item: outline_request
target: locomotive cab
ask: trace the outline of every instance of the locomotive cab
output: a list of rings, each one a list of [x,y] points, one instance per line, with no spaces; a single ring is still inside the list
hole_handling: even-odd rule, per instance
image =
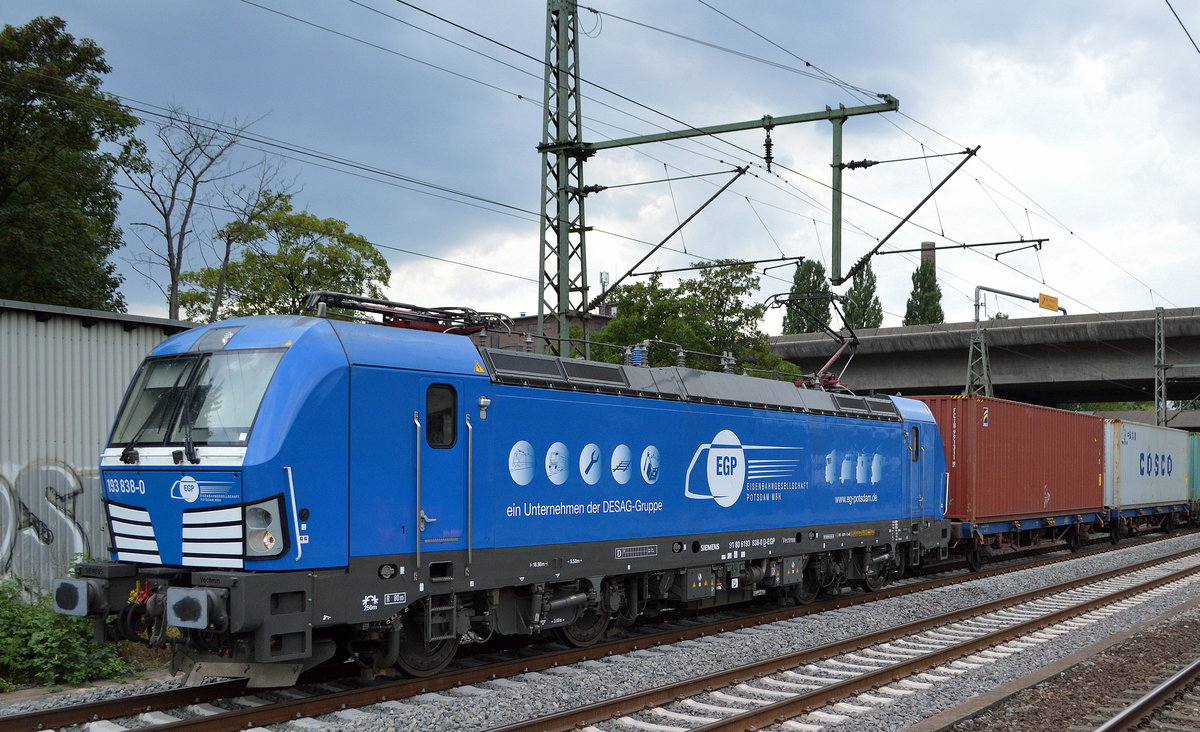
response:
[[[328,322],[309,318],[273,316],[235,320],[182,333],[160,344],[141,365],[126,394],[100,462],[110,561],[86,561],[77,566],[74,577],[55,580],[52,600],[58,613],[93,617],[98,636],[219,651],[222,657],[262,662],[268,670],[283,661],[289,675],[321,652],[314,646],[309,616],[313,579],[306,570],[346,565],[346,497],[323,500],[317,486],[344,484],[348,458],[345,403],[348,390],[345,357]],[[330,540],[308,543],[312,535]]]

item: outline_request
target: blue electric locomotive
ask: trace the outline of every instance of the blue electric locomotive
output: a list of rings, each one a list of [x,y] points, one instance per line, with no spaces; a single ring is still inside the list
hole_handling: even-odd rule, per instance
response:
[[[593,644],[609,627],[672,608],[697,608],[772,596],[809,603],[823,589],[853,581],[872,589],[947,546],[946,469],[938,428],[924,404],[900,398],[862,397],[798,388],[793,383],[676,367],[637,367],[480,347],[470,338],[409,318],[419,328],[395,328],[325,317],[262,316],[225,321],[180,333],[157,346],[134,376],[101,461],[111,560],[81,563],[73,578],[55,580],[54,599],[58,612],[91,617],[111,635],[175,647],[176,664],[194,683],[206,676],[248,677],[252,686],[284,685],[312,664],[352,657],[368,668],[398,667],[417,676],[439,671],[463,642],[554,630],[570,644]],[[379,312],[391,323],[407,317],[399,305],[324,293],[314,300]]]

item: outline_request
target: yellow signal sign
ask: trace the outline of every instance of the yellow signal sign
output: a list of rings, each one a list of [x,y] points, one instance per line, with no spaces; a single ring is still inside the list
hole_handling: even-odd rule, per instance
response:
[[[1059,301],[1057,297],[1044,294],[1039,294],[1038,302],[1039,308],[1055,311],[1059,310]]]

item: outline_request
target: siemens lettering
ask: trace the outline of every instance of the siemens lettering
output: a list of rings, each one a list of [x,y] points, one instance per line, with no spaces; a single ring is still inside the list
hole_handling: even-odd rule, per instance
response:
[[[1168,454],[1139,453],[1139,474],[1145,476],[1171,476],[1173,472],[1173,456]]]

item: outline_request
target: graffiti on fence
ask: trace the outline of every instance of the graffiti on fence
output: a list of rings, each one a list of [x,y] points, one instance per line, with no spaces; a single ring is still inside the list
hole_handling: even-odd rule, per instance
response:
[[[53,578],[61,575],[79,555],[92,556],[94,537],[98,543],[100,527],[88,525],[97,522],[98,510],[88,508],[89,502],[99,502],[100,484],[98,469],[78,471],[61,461],[52,459],[38,459],[24,465],[11,481],[0,475],[0,575],[32,578],[41,587],[48,588]]]

